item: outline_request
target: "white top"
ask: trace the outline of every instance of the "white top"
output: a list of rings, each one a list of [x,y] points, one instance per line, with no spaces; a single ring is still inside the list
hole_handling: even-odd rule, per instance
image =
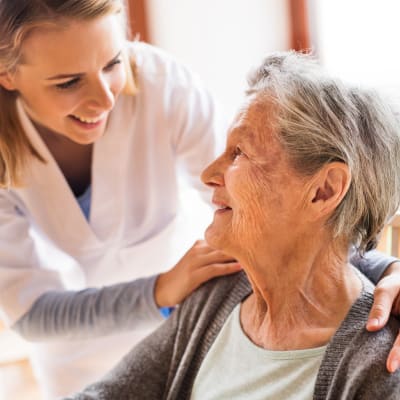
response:
[[[29,165],[25,188],[0,191],[0,316],[10,326],[25,313],[39,296],[48,290],[76,289],[110,284],[152,275],[173,266],[195,239],[201,237],[207,219],[196,229],[196,204],[180,208],[177,174],[177,166],[181,167],[192,185],[198,189],[205,189],[199,179],[201,171],[216,155],[215,140],[218,129],[214,105],[209,95],[189,72],[161,51],[145,44],[136,42],[129,44],[130,54],[137,62],[139,92],[134,96],[120,95],[110,116],[105,134],[94,145],[92,167],[92,193],[89,222],[84,216],[65,178],[18,101],[18,110],[21,122],[33,145],[47,161],[46,165],[35,159]],[[35,346],[33,362],[39,379],[47,388],[49,399],[76,391],[100,376],[149,331],[135,332],[128,334],[88,341],[54,342]]]
[[[325,351],[327,346],[303,350],[289,351],[269,351],[255,345],[243,332],[240,322],[240,304],[238,304],[229,316],[202,363],[194,383],[191,399],[196,400],[307,400],[313,399],[313,393],[317,375]]]

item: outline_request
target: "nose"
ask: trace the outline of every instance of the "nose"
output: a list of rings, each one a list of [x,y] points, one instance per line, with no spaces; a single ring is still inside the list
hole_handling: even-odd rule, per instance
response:
[[[89,98],[90,98],[89,104],[89,108],[96,110],[102,110],[100,111],[110,110],[114,107],[115,101],[115,96],[108,81],[103,77],[98,77],[92,84],[90,88]]]
[[[224,173],[223,160],[223,156],[220,156],[205,168],[201,174],[201,178],[202,182],[208,186],[212,187],[223,186],[224,184]]]

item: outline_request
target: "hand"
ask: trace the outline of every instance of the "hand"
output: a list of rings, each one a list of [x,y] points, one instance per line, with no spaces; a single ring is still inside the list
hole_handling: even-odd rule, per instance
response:
[[[172,269],[165,273],[160,274],[155,285],[155,298],[156,304],[160,307],[170,307],[180,303],[191,293],[203,283],[215,277],[234,273],[240,271],[241,267],[235,260],[218,250],[213,249],[203,240],[194,242],[195,243],[176,265]]]
[[[369,317],[366,328],[370,331],[376,331],[384,327],[388,320],[391,311],[393,315],[400,316],[400,262],[395,262],[386,270],[383,276],[376,286],[374,294],[374,302]],[[386,366],[388,371],[392,373],[396,371],[400,365],[400,331],[391,350],[388,357]]]

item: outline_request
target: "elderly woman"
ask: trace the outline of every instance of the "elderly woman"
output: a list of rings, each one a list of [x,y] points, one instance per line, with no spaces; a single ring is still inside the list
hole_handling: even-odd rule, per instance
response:
[[[308,56],[286,53],[270,56],[252,76],[247,101],[231,127],[225,152],[203,172],[202,180],[214,189],[213,201],[217,207],[213,221],[206,232],[206,239],[213,246],[235,257],[243,265],[244,272],[207,283],[185,301],[162,327],[138,346],[102,381],[86,389],[77,399],[285,399],[400,399],[400,370],[390,375],[385,368],[385,358],[399,330],[400,322],[392,318],[383,330],[374,333],[366,332],[365,325],[373,300],[373,285],[349,263],[349,250],[354,245],[361,254],[375,246],[379,232],[398,207],[400,200],[400,125],[391,107],[372,92],[350,87],[324,75]]]

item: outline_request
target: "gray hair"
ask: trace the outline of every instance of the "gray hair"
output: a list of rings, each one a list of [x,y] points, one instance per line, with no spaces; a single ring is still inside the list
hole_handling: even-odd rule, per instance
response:
[[[281,145],[287,153],[291,164],[300,174],[313,175],[325,165],[334,161],[342,162],[348,165],[352,176],[351,184],[346,195],[331,217],[328,222],[333,230],[335,237],[343,237],[356,246],[361,253],[376,247],[378,236],[390,217],[394,215],[400,204],[400,121],[393,105],[372,90],[347,85],[340,81],[325,74],[312,56],[293,52],[271,54],[249,77],[249,85],[248,94],[262,94],[276,106],[276,132]]]

